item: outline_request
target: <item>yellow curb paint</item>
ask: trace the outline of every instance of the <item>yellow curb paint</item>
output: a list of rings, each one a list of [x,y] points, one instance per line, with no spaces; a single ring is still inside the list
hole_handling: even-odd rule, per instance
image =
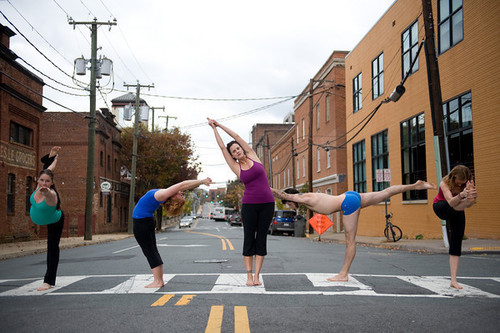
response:
[[[474,251],[489,250],[500,250],[500,247],[471,247],[470,250]]]
[[[165,294],[154,303],[150,306],[162,306],[166,303],[173,297],[176,295],[172,294]]]
[[[247,308],[246,306],[235,306],[234,309],[234,332],[237,333],[250,333],[249,321],[248,317]]]
[[[184,306],[190,303],[190,301],[197,295],[183,295],[179,301],[174,305],[177,306]]]
[[[224,306],[220,305],[218,306],[212,306],[211,309],[205,333],[220,333],[221,331],[223,315],[223,310]]]
[[[222,245],[222,249],[224,252],[227,248],[226,249],[226,244],[224,240],[224,239],[221,238]]]

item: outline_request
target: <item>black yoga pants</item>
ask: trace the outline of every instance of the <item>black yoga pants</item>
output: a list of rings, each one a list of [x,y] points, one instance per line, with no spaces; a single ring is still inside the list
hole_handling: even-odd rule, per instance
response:
[[[134,235],[138,243],[147,259],[151,269],[159,266],[163,264],[163,262],[157,248],[156,241],[155,233],[156,221],[152,216],[147,218],[137,219],[133,219],[133,227]]]
[[[433,209],[437,216],[443,220],[446,220],[446,224],[449,237],[449,254],[456,256],[461,256],[462,239],[463,239],[465,227],[465,215],[464,211],[457,211],[452,208],[446,201],[440,201],[433,204]]]
[[[269,203],[251,204],[243,204],[242,207],[241,213],[243,224],[244,233],[243,256],[252,256],[256,255],[263,256],[267,255],[267,235],[268,229],[273,217],[274,211],[274,202]]]

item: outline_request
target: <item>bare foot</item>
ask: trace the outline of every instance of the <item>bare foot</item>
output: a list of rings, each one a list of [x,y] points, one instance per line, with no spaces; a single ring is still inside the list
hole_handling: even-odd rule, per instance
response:
[[[437,187],[435,184],[426,182],[421,180],[418,180],[414,185],[416,190],[431,189],[436,189]]]
[[[457,283],[459,282],[451,282],[450,284],[450,288],[460,289],[464,289],[463,288],[462,286]]]
[[[249,286],[254,286],[254,282],[253,279],[249,279],[251,278],[247,279],[246,285]]]
[[[348,280],[348,275],[344,275],[338,274],[334,276],[326,279],[329,281],[336,282],[347,282]]]
[[[145,286],[145,288],[162,288],[164,286],[164,282],[162,281],[154,281],[150,284]]]
[[[40,287],[37,288],[37,291],[44,291],[52,288],[54,286],[51,286],[51,285],[47,283],[43,283]]]
[[[253,284],[255,286],[259,286],[263,284],[258,280],[260,279],[254,279]]]

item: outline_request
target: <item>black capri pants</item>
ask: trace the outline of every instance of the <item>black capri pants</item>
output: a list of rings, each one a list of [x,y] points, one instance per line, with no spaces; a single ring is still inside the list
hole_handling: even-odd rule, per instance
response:
[[[268,229],[273,217],[274,211],[274,202],[269,203],[249,204],[243,204],[242,207],[241,213],[243,224],[244,233],[243,256],[252,256],[256,255],[263,256],[267,255],[267,235]]]
[[[159,266],[163,264],[163,262],[157,248],[155,235],[156,221],[153,217],[146,217],[148,218],[137,219],[133,219],[133,229],[134,235],[138,243],[147,259],[151,269]]]
[[[59,245],[63,230],[64,224],[64,214],[61,210],[61,217],[58,222],[47,225],[47,268],[46,273],[44,277],[44,282],[52,286],[55,285],[58,266],[59,262],[60,254],[60,250]]]
[[[465,227],[465,215],[464,211],[459,211],[455,210],[449,205],[447,201],[440,201],[433,204],[433,209],[436,215],[441,219],[446,221],[449,237],[449,254],[456,256],[461,256],[462,239],[463,239]]]

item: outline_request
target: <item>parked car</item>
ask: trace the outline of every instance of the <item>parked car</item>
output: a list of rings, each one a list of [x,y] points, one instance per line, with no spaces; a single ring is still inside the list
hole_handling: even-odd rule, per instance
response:
[[[270,225],[269,230],[269,234],[283,233],[285,232],[291,235],[294,234],[295,229],[294,224],[296,216],[296,212],[291,210],[278,210],[274,212],[274,216]]]
[[[179,223],[179,229],[186,227],[191,228],[193,221],[193,220],[192,216],[186,216],[182,218]]]
[[[228,222],[231,226],[235,225],[239,225],[242,226],[243,224],[240,214],[233,214],[228,217]]]

